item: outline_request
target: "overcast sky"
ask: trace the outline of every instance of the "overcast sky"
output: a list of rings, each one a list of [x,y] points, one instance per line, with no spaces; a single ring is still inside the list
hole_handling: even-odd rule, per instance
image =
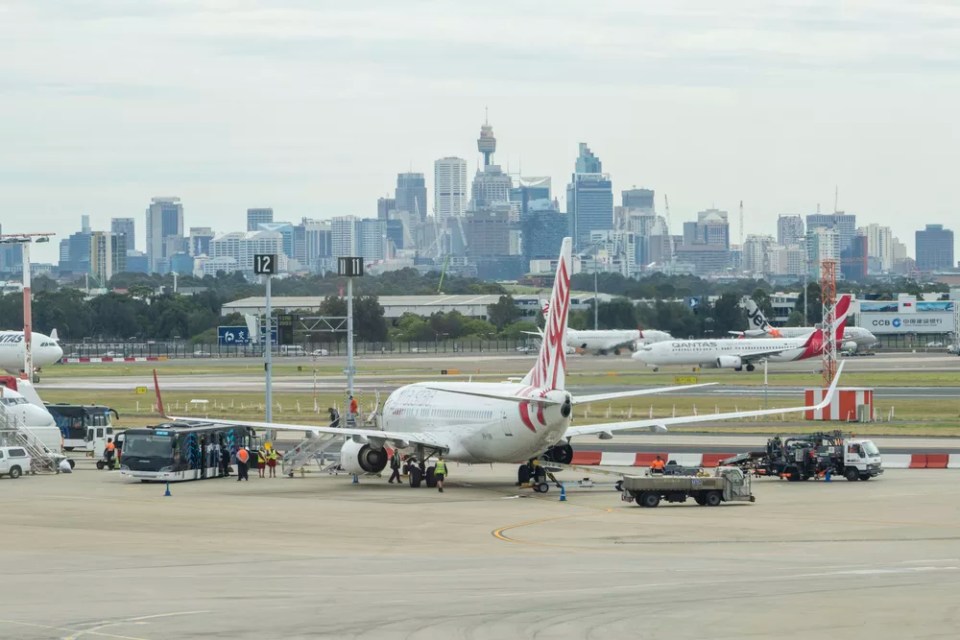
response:
[[[658,210],[668,194],[674,226],[713,205],[734,213],[743,199],[747,232],[774,233],[777,214],[833,211],[835,186],[839,186],[839,209],[891,227],[913,253],[913,232],[927,222],[951,225],[960,238],[957,115],[960,111],[960,3],[892,0],[783,2],[646,0],[433,2],[410,0],[229,0],[184,2],[172,0],[0,0],[0,190],[3,232],[55,231],[62,238],[79,228],[80,214],[90,214],[94,229],[108,229],[110,217],[135,216],[139,249],[144,250],[144,211],[152,195],[181,196],[187,226],[213,226],[218,232],[244,229],[246,207],[272,206],[279,221],[349,214],[375,216],[377,197],[392,192],[398,170],[427,173],[431,204],[433,160],[450,154],[466,157],[473,171],[479,159],[475,142],[487,106],[498,142],[497,162],[527,175],[550,175],[556,195],[563,196],[580,141],[588,142],[613,178],[615,193],[635,185],[656,188]],[[55,242],[36,258],[56,261]]]

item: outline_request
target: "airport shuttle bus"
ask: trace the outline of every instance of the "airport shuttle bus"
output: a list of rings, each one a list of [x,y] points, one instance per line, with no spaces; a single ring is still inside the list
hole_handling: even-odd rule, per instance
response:
[[[111,416],[119,420],[118,412],[108,407],[97,405],[77,405],[58,403],[45,403],[45,407],[54,419],[62,434],[64,449],[68,451],[75,449],[94,452],[95,455],[102,455],[102,450],[107,438],[114,438],[114,432]]]
[[[222,477],[221,452],[223,447],[227,448],[233,465],[237,450],[245,447],[256,449],[259,445],[254,429],[244,426],[219,425],[207,422],[182,421],[162,424],[154,427],[130,429],[125,430],[120,470],[123,476],[146,481],[174,482]]]

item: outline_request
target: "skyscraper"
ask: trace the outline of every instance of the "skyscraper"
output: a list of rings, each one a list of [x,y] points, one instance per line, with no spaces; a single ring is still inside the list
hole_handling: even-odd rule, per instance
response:
[[[551,177],[521,177],[517,185],[510,190],[510,200],[514,209],[521,219],[530,213],[532,204],[536,202],[536,207],[540,209],[550,205],[539,201],[551,201]]]
[[[467,164],[464,159],[456,157],[445,157],[435,161],[434,194],[435,215],[441,221],[451,216],[463,216],[467,202]]]
[[[126,271],[126,237],[112,232],[95,231],[90,233],[89,263],[90,275],[94,277],[101,287],[107,287],[110,279],[117,273]]]
[[[428,213],[427,204],[427,196],[424,173],[399,173],[397,177],[397,183],[395,191],[395,203],[397,211],[406,211],[414,214],[418,220],[423,221]]]
[[[917,269],[924,272],[953,269],[955,265],[954,260],[954,240],[953,231],[944,228],[942,224],[927,224],[924,230],[915,231],[916,253],[916,259]]]
[[[811,214],[806,216],[806,226],[808,232],[817,228],[835,229],[839,235],[840,251],[848,248],[853,239],[856,235],[856,215],[848,214],[841,211],[831,214]]]
[[[264,230],[267,231],[274,231],[280,233],[283,237],[283,252],[289,258],[295,257],[294,250],[294,228],[291,222],[264,222],[257,225],[256,231]]]
[[[613,229],[613,203],[612,184],[608,175],[601,173],[602,167],[600,159],[594,155],[586,143],[580,143],[578,157],[575,164],[575,171],[567,188],[567,206],[574,251],[582,251],[590,244],[590,231]]]
[[[382,197],[377,200],[377,218],[383,220],[388,220],[392,211],[396,211],[396,202],[395,198]]]
[[[799,244],[803,240],[805,232],[803,218],[799,215],[779,215],[777,225],[777,243],[783,246],[787,246]]]
[[[125,242],[126,250],[131,251],[136,250],[135,233],[135,218],[111,218],[111,232],[118,235],[124,236]]]
[[[156,197],[151,200],[151,204],[146,211],[146,235],[148,263],[151,272],[160,272],[164,260],[174,253],[171,249],[180,241],[184,241],[183,208],[178,197]]]
[[[215,236],[211,227],[191,227],[189,231],[189,246],[188,255],[193,256],[210,255],[210,244]]]
[[[272,223],[274,218],[273,208],[247,208],[247,225],[246,229],[248,232],[257,231],[260,223]]]
[[[654,200],[655,194],[654,190],[641,188],[635,188],[622,191],[622,206],[626,208],[648,211],[653,212],[655,208]]]
[[[893,237],[891,228],[887,226],[882,226],[876,223],[870,223],[865,227],[861,227],[857,232],[867,237],[867,252],[872,271],[880,273],[889,272],[893,266]]]
[[[380,260],[385,257],[384,248],[386,240],[386,221],[371,218],[359,219],[354,216],[340,216],[331,219],[331,233],[332,255],[334,259],[346,256],[363,256],[365,263],[374,260]]]

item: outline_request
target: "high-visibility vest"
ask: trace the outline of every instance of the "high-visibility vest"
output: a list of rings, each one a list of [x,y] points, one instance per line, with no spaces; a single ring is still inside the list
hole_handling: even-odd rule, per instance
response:
[[[246,463],[249,459],[249,454],[246,449],[241,448],[237,452],[236,456],[238,461],[242,463]]]
[[[268,460],[276,461],[278,459],[278,455],[276,451],[275,450],[271,450],[271,451],[268,455]]]
[[[445,462],[439,459],[436,464],[435,471],[436,474],[441,474],[446,475],[447,471]]]

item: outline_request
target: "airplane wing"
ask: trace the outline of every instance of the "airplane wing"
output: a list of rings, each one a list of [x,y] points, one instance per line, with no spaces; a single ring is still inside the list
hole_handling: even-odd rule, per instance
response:
[[[770,349],[762,351],[755,351],[748,353],[735,354],[740,358],[743,363],[750,363],[763,360],[768,357],[782,353],[789,350],[797,348],[795,345],[787,348],[774,349]]]
[[[244,426],[256,429],[284,431],[294,431],[307,433],[335,435],[352,437],[356,442],[373,442],[381,444],[388,444],[400,448],[404,448],[414,445],[422,445],[447,451],[449,446],[432,434],[424,433],[391,432],[372,429],[305,425],[265,422],[210,419],[204,421],[231,426]],[[170,416],[169,419],[174,420],[197,421],[197,417],[178,417]]]
[[[572,404],[583,404],[622,398],[663,393],[667,393],[675,391],[683,391],[695,388],[715,385],[718,383],[713,382],[709,383],[704,383],[666,387],[659,387],[647,389],[638,389],[620,392],[614,392],[601,394],[583,395],[574,396],[571,398]]]
[[[769,409],[749,411],[732,412],[656,419],[639,420],[568,427],[565,437],[574,437],[588,435],[598,435],[602,439],[610,439],[616,431],[636,429],[646,429],[652,432],[661,432],[666,431],[668,426],[680,424],[691,424],[733,419],[739,419],[823,409],[829,405],[833,398],[845,363],[841,363],[824,399],[818,404],[811,406],[802,406],[783,409]]]

